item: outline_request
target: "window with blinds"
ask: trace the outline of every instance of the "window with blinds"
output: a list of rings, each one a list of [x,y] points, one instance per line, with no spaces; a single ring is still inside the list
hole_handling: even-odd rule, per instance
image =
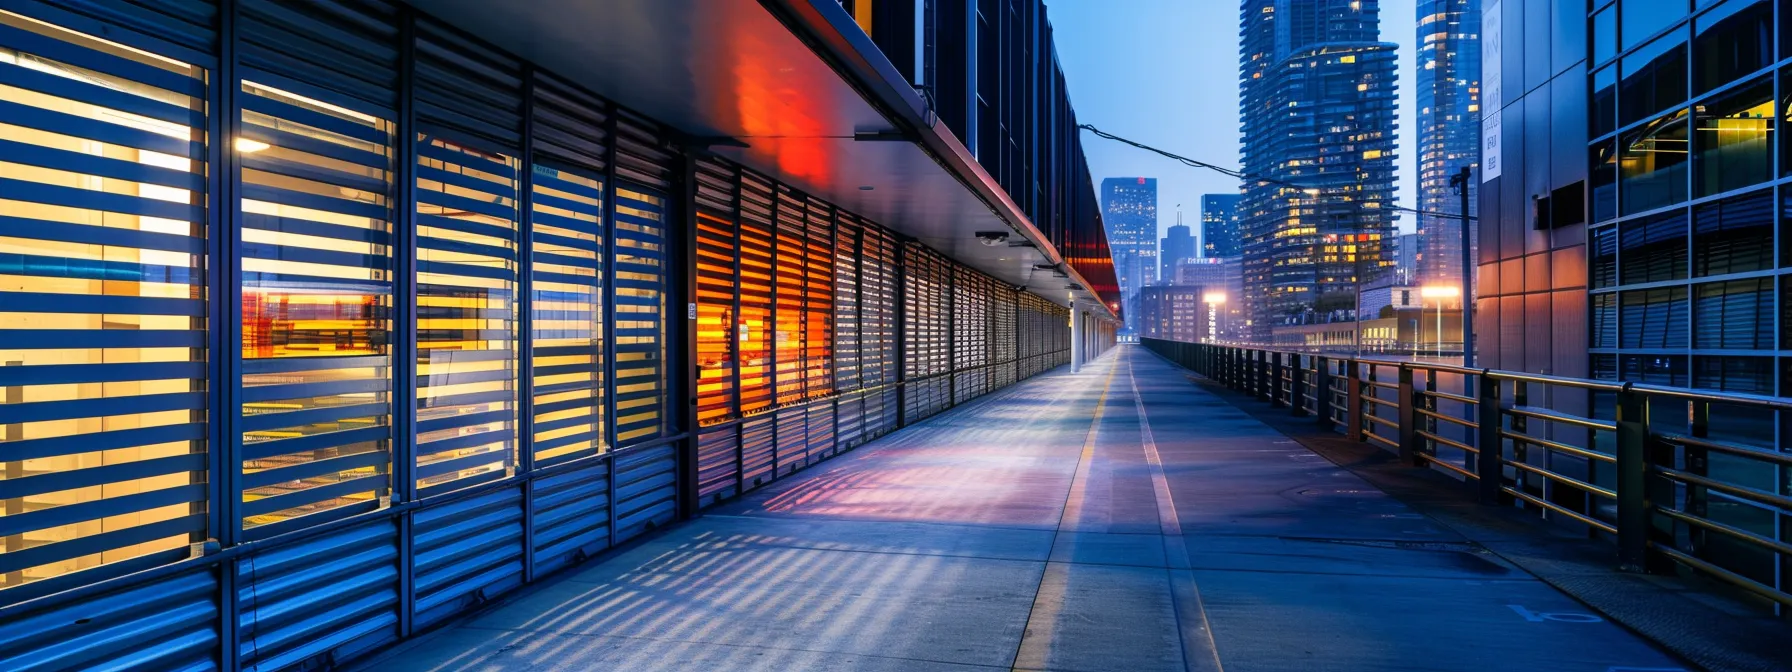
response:
[[[740,407],[743,415],[765,411],[774,405],[772,383],[774,360],[773,343],[775,336],[772,328],[774,297],[773,193],[770,184],[751,174],[743,173],[740,177],[740,215],[738,225],[739,281],[740,313],[736,327],[736,339],[740,360]]]
[[[392,211],[395,129],[391,120],[248,81],[241,82],[241,131],[235,144],[241,175],[242,390],[243,526],[251,528],[334,509],[365,510],[389,489],[391,387]]]
[[[1701,284],[1694,287],[1693,346],[1702,349],[1774,350],[1775,302],[1772,278],[1753,278],[1741,280]]]
[[[696,299],[697,381],[697,417],[699,425],[709,425],[736,417],[734,408],[736,396],[735,354],[737,273],[734,180],[732,168],[709,160],[698,164],[697,179]]]
[[[1620,269],[1622,285],[1683,279],[1687,277],[1687,254],[1688,222],[1685,212],[1675,212],[1620,224]]]
[[[807,238],[806,207],[799,196],[779,184],[777,194],[774,264],[775,295],[774,338],[776,401],[779,406],[804,400],[806,373],[804,359],[806,347],[804,310],[807,270]]]
[[[817,398],[831,395],[834,391],[833,371],[834,367],[834,253],[833,208],[820,200],[810,199],[807,205],[805,262],[804,342],[805,398]]]
[[[181,557],[206,534],[207,421],[208,353],[207,259],[207,70],[198,66],[0,11],[0,445],[0,484],[0,588],[9,588],[110,563],[152,563]]]
[[[834,358],[835,384],[840,392],[851,392],[859,390],[864,386],[864,378],[860,372],[862,358],[860,328],[860,227],[857,219],[845,213],[840,213],[837,218],[833,253]]]
[[[1774,221],[1773,200],[1769,192],[1728,199],[1695,207],[1693,218],[1693,259],[1695,276],[1711,276],[1773,269],[1774,265]]]
[[[1686,348],[1688,343],[1688,312],[1686,287],[1672,287],[1624,292],[1620,294],[1620,321],[1621,329],[1620,348]]]
[[[657,438],[664,430],[664,335],[666,200],[662,194],[624,182],[617,185],[614,226],[615,270],[613,277],[615,316],[616,433],[618,445]]]

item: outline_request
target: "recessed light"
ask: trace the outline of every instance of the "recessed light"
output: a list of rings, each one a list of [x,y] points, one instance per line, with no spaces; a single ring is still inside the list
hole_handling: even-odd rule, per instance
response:
[[[864,186],[860,186],[858,190],[865,191],[870,191],[875,190],[873,186],[866,185]]]

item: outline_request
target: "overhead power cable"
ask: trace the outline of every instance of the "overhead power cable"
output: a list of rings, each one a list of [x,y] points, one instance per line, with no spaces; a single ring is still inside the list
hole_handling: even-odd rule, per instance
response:
[[[1237,170],[1183,156],[1155,147],[1106,132],[1090,124],[1081,124],[1077,127],[1101,138],[1114,141],[1163,156],[1191,167],[1211,170],[1247,182],[1256,182],[1283,186],[1309,193],[1322,190],[1320,188],[1271,177],[1256,176]],[[1430,211],[1396,205],[1382,205],[1384,209],[1446,219],[1476,221],[1477,217],[1454,213]]]

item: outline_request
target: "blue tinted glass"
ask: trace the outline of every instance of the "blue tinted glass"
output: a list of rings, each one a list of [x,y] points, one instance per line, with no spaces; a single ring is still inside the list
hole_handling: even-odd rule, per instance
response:
[[[1595,63],[1603,62],[1617,55],[1617,8],[1613,6],[1600,11],[1594,18],[1593,59]]]
[[[1629,48],[1685,17],[1688,12],[1688,0],[1624,0],[1620,3],[1623,44],[1625,48]]]

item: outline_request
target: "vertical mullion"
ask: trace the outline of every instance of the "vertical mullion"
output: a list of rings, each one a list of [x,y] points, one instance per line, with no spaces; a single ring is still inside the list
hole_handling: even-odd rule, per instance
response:
[[[391,358],[393,380],[391,405],[393,421],[391,461],[393,478],[392,502],[407,502],[415,497],[415,442],[417,337],[415,264],[416,188],[416,112],[414,102],[416,13],[407,6],[399,7],[399,98],[396,178],[398,193],[395,214],[393,257],[395,261]],[[399,517],[400,637],[409,637],[415,631],[415,602],[413,514],[407,511]]]
[[[661,397],[678,405],[673,413],[662,407],[662,428],[666,426],[668,414],[673,424],[669,429],[671,435],[683,435],[674,446],[677,467],[675,508],[680,519],[693,517],[697,511],[699,483],[696,415],[697,403],[697,286],[698,242],[696,206],[697,188],[697,160],[688,152],[682,151],[677,154],[680,171],[672,190],[677,196],[675,215],[681,226],[672,225],[673,217],[666,217],[667,246],[661,262],[663,290],[672,295],[662,302],[676,311],[678,306],[684,306],[683,317],[661,313],[662,339],[672,336],[679,346],[675,351],[669,343],[662,347],[666,353],[679,353],[676,361],[662,361],[661,373],[671,388]],[[683,274],[673,274],[673,250],[683,259]],[[668,194],[668,207],[672,206],[672,194]]]
[[[211,382],[208,386],[208,458],[211,537],[223,548],[234,547],[239,537],[240,468],[241,440],[235,421],[241,384],[240,320],[234,319],[240,309],[240,284],[236,282],[238,251],[236,189],[239,179],[234,151],[229,150],[237,132],[235,57],[237,2],[226,0],[219,7],[219,59],[208,88],[208,103],[212,112],[207,122],[209,179],[206,277],[208,304],[207,367]],[[239,629],[236,571],[240,558],[223,562],[218,571],[219,638],[219,668],[229,670],[237,668]]]
[[[894,267],[893,300],[894,322],[892,331],[895,344],[895,381],[897,406],[895,426],[892,430],[906,426],[909,345],[906,332],[908,254],[906,242],[896,238],[894,252],[895,262]]]
[[[518,358],[515,377],[517,410],[516,420],[517,430],[513,436],[519,473],[525,475],[520,486],[523,514],[523,575],[525,583],[535,579],[535,510],[534,483],[527,475],[534,470],[534,404],[533,381],[534,359],[533,310],[533,250],[534,126],[536,71],[532,63],[524,62],[522,77],[522,101],[518,211],[517,294],[512,302]]]
[[[617,542],[617,509],[616,502],[617,478],[614,454],[616,445],[615,342],[615,253],[614,220],[617,189],[616,180],[616,165],[618,158],[618,111],[612,106],[606,112],[604,191],[600,219],[600,239],[602,243],[602,286],[599,291],[603,304],[602,309],[604,330],[601,347],[603,351],[603,380],[601,385],[603,422],[601,427],[607,463],[608,528],[609,538],[607,546],[614,547]]]
[[[737,496],[745,493],[744,430],[746,423],[743,410],[744,385],[741,372],[743,355],[739,333],[744,320],[742,313],[742,224],[744,204],[741,192],[742,174],[740,167],[731,167],[731,199],[733,206],[732,230],[734,287],[731,317],[733,323],[727,325],[728,337],[733,353],[733,381],[734,389],[732,415],[736,425],[732,428],[736,487],[734,491]]]

